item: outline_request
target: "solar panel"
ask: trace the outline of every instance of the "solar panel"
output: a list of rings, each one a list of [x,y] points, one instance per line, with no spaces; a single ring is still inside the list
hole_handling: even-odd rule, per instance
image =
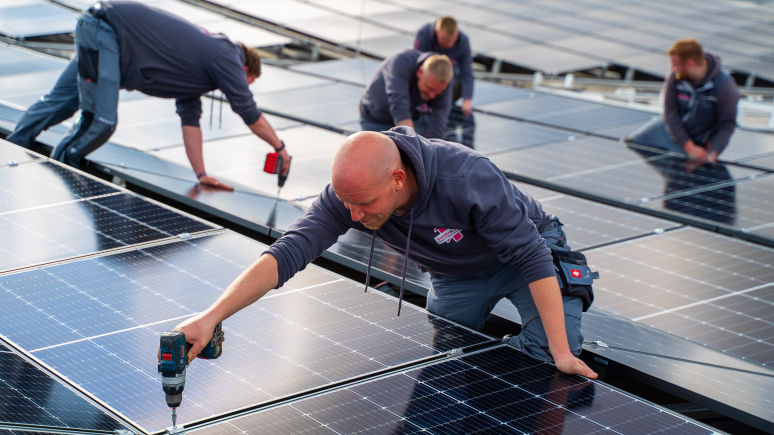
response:
[[[143,152],[110,144],[107,144],[88,156],[91,161],[99,164],[111,173],[140,186],[148,188],[186,204],[195,206],[205,212],[232,220],[238,224],[267,235],[272,228],[287,229],[292,222],[303,214],[304,210],[295,203],[276,197],[276,178],[270,179],[270,185],[266,186],[270,194],[255,189],[237,185],[234,193],[197,184],[189,165],[182,166]],[[220,177],[219,173],[211,171],[214,176]],[[224,176],[224,181],[229,182],[228,178]]]
[[[28,162],[40,159],[41,157],[39,154],[32,152],[9,142],[0,139],[0,167],[9,166],[14,166],[15,164]]]
[[[683,433],[713,433],[712,429],[612,388],[600,382],[559,374],[552,365],[531,360],[508,346],[493,349],[441,362],[417,369],[404,371],[379,379],[354,385],[192,431],[198,434],[241,430],[252,434],[256,428],[281,433],[308,431],[316,433],[352,433],[358,431],[369,431],[383,433],[470,433],[478,431],[496,433],[529,433],[541,431],[553,433],[589,433],[599,431],[654,433],[668,430]]]
[[[627,242],[588,251],[587,258],[600,273],[601,279],[595,282],[596,307],[703,344],[768,367],[774,365],[774,302],[770,297],[774,278],[774,249],[696,229],[680,229],[656,236],[638,239],[636,243]]]
[[[528,115],[527,119],[537,121],[559,127],[578,130],[586,132],[593,132],[599,129],[636,122],[643,123],[651,119],[652,114],[642,111],[591,103],[586,103],[582,109],[564,112],[558,108],[555,113],[548,113],[543,115],[535,116]]]
[[[774,430],[774,372],[732,356],[726,355],[685,339],[636,323],[602,313],[594,309],[584,313],[582,329],[586,343],[585,349],[599,355],[595,360],[604,363],[609,359],[637,371],[642,379],[642,373],[647,377],[644,382],[666,390],[683,398],[739,420],[765,431]],[[606,347],[601,347],[590,342],[602,341]]]
[[[682,226],[680,224],[617,208],[570,196],[561,195],[555,198],[542,201],[543,209],[548,213],[556,215],[562,220],[569,244],[573,249],[578,250],[649,234],[658,233]]]
[[[0,425],[24,424],[33,430],[40,426],[48,426],[48,429],[84,429],[108,431],[127,430],[126,426],[71,389],[39,369],[26,359],[0,345]]]
[[[262,107],[271,107],[273,111],[297,119],[309,120],[313,123],[335,126],[348,122],[359,120],[358,102],[363,91],[363,87],[341,83],[332,83],[309,89],[296,89],[264,95],[260,100]]]
[[[152,356],[157,346],[159,333],[210,304],[228,283],[255,259],[266,246],[232,233],[227,233],[73,262],[0,277],[0,312],[4,320],[0,333],[99,399],[148,430],[159,430],[168,425],[169,410],[164,403]],[[405,306],[400,317],[396,317],[397,301],[376,291],[363,294],[361,285],[311,266],[256,304],[227,320],[227,352],[214,364],[204,362],[191,365],[184,406],[178,411],[187,422],[419,359],[457,348],[487,341],[485,337],[441,320],[413,306]],[[95,376],[92,367],[101,367],[100,376]]]
[[[75,27],[77,14],[56,5],[39,0],[29,0],[22,3],[15,2],[0,8],[0,33],[10,37],[20,39],[71,32]]]
[[[164,239],[183,233],[194,233],[211,230],[212,226],[129,194],[117,194],[84,201],[73,202],[7,213],[0,215],[0,251],[4,254],[0,260],[0,272],[93,253],[114,248]]]
[[[369,82],[378,68],[380,62],[372,59],[359,57],[349,58],[305,63],[293,66],[292,70],[301,71],[307,73],[320,75],[328,78],[342,80],[360,84],[364,86]]]
[[[0,213],[70,201],[117,192],[117,190],[105,184],[75,172],[63,166],[50,162],[41,162],[37,163],[27,163],[13,167],[0,167]]]
[[[330,181],[333,155],[344,140],[344,135],[312,126],[301,126],[287,129],[277,133],[287,145],[288,152],[292,155],[292,167],[286,183],[281,192],[281,197],[288,200],[305,197],[316,197]],[[265,156],[271,149],[253,135],[229,138],[208,143],[203,150],[208,171],[221,176],[230,181],[247,186],[252,186],[257,190],[274,196],[277,191],[277,176],[263,172]],[[154,153],[162,158],[177,163],[182,166],[187,165],[188,160],[183,147],[176,147]]]
[[[517,121],[487,114],[475,113],[474,117],[476,125],[475,132],[474,148],[480,153],[485,154],[518,149],[536,145],[567,140],[572,135],[560,130]]]

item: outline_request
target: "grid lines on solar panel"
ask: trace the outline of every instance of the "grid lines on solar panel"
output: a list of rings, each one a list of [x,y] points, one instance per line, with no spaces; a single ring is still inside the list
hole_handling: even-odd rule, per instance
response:
[[[193,431],[197,434],[218,433],[226,429],[246,433],[260,433],[266,430],[283,432],[290,431],[330,433],[532,433],[589,433],[594,432],[625,433],[636,428],[638,433],[654,433],[670,430],[685,433],[712,433],[708,428],[597,382],[561,374],[552,365],[532,360],[510,347],[503,346],[491,350],[406,371],[290,403]]]
[[[6,321],[0,327],[0,333],[134,422],[150,430],[161,430],[168,422],[168,410],[163,401],[154,358],[160,332],[171,328],[179,321],[206,308],[237,275],[252,262],[265,245],[228,232],[129,252],[86,259],[0,277],[0,313]],[[487,341],[486,337],[445,321],[412,306],[405,306],[399,318],[395,299],[374,291],[363,294],[362,286],[316,267],[308,267],[284,285],[226,321],[226,353],[215,362],[197,362],[189,368],[189,380],[180,419],[190,421],[207,417],[432,356],[452,349]],[[103,367],[97,374],[92,367]]]
[[[39,163],[30,163],[13,167],[0,167],[0,213],[96,196],[116,192],[116,189],[108,185],[79,174],[69,169],[50,162],[43,162]]]
[[[20,356],[11,352],[0,352],[0,423],[16,423],[51,426],[61,428],[68,428],[110,430],[124,429],[123,425],[71,390],[64,386]]]
[[[774,304],[770,296],[774,279],[774,249],[695,229],[680,229],[660,235],[591,250],[587,254],[589,261],[600,273],[601,278],[595,283],[596,307],[686,338],[768,367],[774,365]]]
[[[5,253],[0,260],[0,271],[35,265],[129,245],[160,240],[184,233],[195,233],[212,229],[215,227],[129,194],[115,194],[87,200],[62,203],[40,208],[27,209],[16,212],[0,213],[0,252]]]
[[[758,364],[740,359],[678,336],[593,309],[584,313],[582,329],[587,350],[646,374],[662,383],[666,382],[679,388],[677,395],[688,393],[700,396],[702,404],[723,414],[729,415],[728,407],[744,414],[736,419],[764,430],[774,427],[774,371],[762,367]],[[605,346],[596,345],[597,340],[603,342]]]

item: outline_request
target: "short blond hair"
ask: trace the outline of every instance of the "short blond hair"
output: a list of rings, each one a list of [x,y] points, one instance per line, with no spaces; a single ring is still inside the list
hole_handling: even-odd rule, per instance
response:
[[[259,52],[255,49],[248,47],[242,43],[239,43],[239,45],[242,49],[244,53],[245,57],[245,65],[247,68],[247,73],[255,76],[260,78],[261,72],[261,63],[260,56]]]
[[[667,52],[670,56],[677,56],[682,63],[689,59],[701,64],[704,61],[705,57],[702,47],[695,38],[685,38],[678,40],[671,46]]]
[[[429,57],[423,62],[421,67],[424,72],[428,72],[436,80],[442,83],[449,83],[453,77],[453,69],[452,64],[448,56],[439,54],[436,54]]]
[[[450,15],[445,15],[438,19],[435,25],[435,31],[442,31],[449,35],[454,35],[458,30],[457,21]]]

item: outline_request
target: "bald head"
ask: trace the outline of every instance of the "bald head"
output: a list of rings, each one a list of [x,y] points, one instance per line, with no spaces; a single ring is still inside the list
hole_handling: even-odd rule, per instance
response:
[[[380,133],[368,131],[362,131],[349,136],[339,148],[334,158],[332,173],[332,183],[336,191],[346,191],[353,188],[368,187],[388,182],[391,178],[394,170],[400,168],[400,156],[397,147],[390,138]]]

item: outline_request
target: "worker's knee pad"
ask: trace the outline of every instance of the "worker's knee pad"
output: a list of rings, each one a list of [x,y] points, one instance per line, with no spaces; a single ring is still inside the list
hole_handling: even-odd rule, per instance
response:
[[[73,128],[68,136],[59,143],[52,152],[51,158],[67,164],[77,168],[79,167],[84,157],[104,144],[114,132],[115,128],[115,124],[108,124],[94,119],[94,114],[90,112],[82,112],[81,118]]]

